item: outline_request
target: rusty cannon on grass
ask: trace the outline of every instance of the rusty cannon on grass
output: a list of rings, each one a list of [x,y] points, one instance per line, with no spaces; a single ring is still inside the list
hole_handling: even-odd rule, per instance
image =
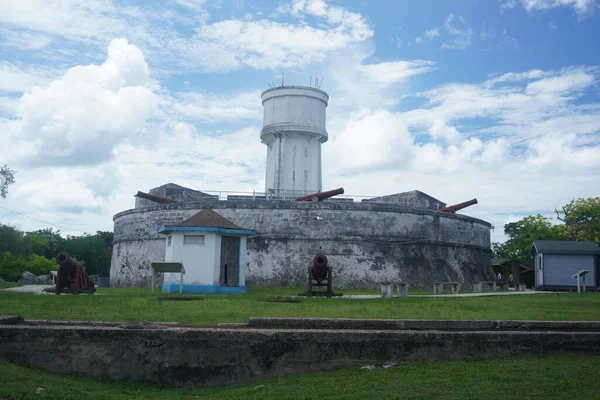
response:
[[[478,202],[476,198],[471,200],[460,203],[442,208],[439,211],[451,213],[455,213],[460,210],[470,206],[473,205],[478,204]]]
[[[59,266],[57,275],[57,279],[55,291],[56,296],[62,293],[68,293],[77,294],[84,293],[93,294],[96,290],[93,282],[89,277],[84,267],[67,253],[65,252],[61,252],[56,257],[56,262]]]
[[[337,195],[344,194],[344,189],[342,188],[337,188],[339,189],[329,190],[331,191],[318,192],[303,196],[296,198],[296,201],[322,201],[328,198],[330,198]]]
[[[321,295],[325,294],[330,299],[333,295],[332,268],[329,264],[328,260],[324,253],[320,252],[315,255],[311,264],[308,268],[308,290],[306,294],[309,298],[315,295]],[[313,287],[324,287],[328,288],[325,292],[321,291],[313,291]]]

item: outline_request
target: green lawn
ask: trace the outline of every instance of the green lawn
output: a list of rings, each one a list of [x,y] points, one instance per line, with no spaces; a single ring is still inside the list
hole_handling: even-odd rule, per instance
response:
[[[351,299],[304,298],[301,303],[271,303],[255,301],[260,297],[296,295],[302,288],[259,288],[248,294],[228,295],[206,295],[204,301],[181,302],[165,301],[160,302],[155,298],[163,294],[158,291],[151,295],[150,289],[99,289],[98,295],[60,296],[38,296],[28,293],[16,293],[0,291],[0,314],[19,315],[28,319],[120,321],[167,321],[191,324],[211,325],[224,322],[247,322],[250,317],[320,317],[406,319],[506,319],[529,320],[600,320],[600,292],[557,294],[546,294],[468,298]],[[343,293],[365,293],[354,290]]]
[[[531,356],[525,357],[463,361],[419,362],[400,363],[384,370],[379,364],[375,370],[366,370],[359,367],[329,372],[310,373],[240,385],[187,389],[161,387],[140,383],[109,383],[88,378],[54,375],[31,368],[0,361],[0,398],[17,399],[184,399],[419,399],[528,399],[534,400],[563,399],[600,399],[600,381],[598,377],[599,356]],[[45,388],[36,394],[37,388]]]
[[[2,289],[16,287],[22,286],[21,284],[9,282],[0,282],[0,289]]]

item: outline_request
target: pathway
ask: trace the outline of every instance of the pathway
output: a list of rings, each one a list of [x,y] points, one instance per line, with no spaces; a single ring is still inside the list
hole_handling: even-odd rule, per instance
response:
[[[529,291],[521,292],[512,291],[506,292],[472,293],[451,294],[439,295],[409,295],[409,298],[445,298],[468,297],[476,297],[499,296],[529,295],[538,294],[556,294],[553,292],[527,290]],[[340,298],[349,299],[374,299],[381,298],[381,295],[345,295]]]
[[[44,289],[48,288],[52,288],[55,286],[53,285],[24,285],[24,286],[9,288],[3,289],[1,290],[17,292],[34,293],[39,293],[43,291]]]

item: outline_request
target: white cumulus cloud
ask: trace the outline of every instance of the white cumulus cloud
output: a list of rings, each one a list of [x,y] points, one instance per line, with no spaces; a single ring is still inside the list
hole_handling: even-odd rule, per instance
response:
[[[77,66],[70,69],[61,77],[43,87],[35,86],[21,97],[17,110],[19,129],[12,131],[15,139],[35,144],[36,151],[35,164],[73,164],[98,163],[111,158],[113,147],[122,140],[136,133],[156,109],[158,101],[157,96],[148,88],[149,80],[148,68],[143,55],[140,50],[123,39],[115,39],[109,44],[107,61],[100,65]]]

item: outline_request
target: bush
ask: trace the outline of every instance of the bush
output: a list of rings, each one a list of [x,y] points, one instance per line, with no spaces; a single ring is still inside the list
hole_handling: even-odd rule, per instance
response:
[[[6,279],[8,281],[16,281],[21,278],[21,274],[27,270],[37,276],[43,274],[47,274],[52,270],[57,270],[57,265],[54,260],[51,260],[37,254],[33,254],[27,257],[15,255],[8,251],[0,253],[0,278]]]

